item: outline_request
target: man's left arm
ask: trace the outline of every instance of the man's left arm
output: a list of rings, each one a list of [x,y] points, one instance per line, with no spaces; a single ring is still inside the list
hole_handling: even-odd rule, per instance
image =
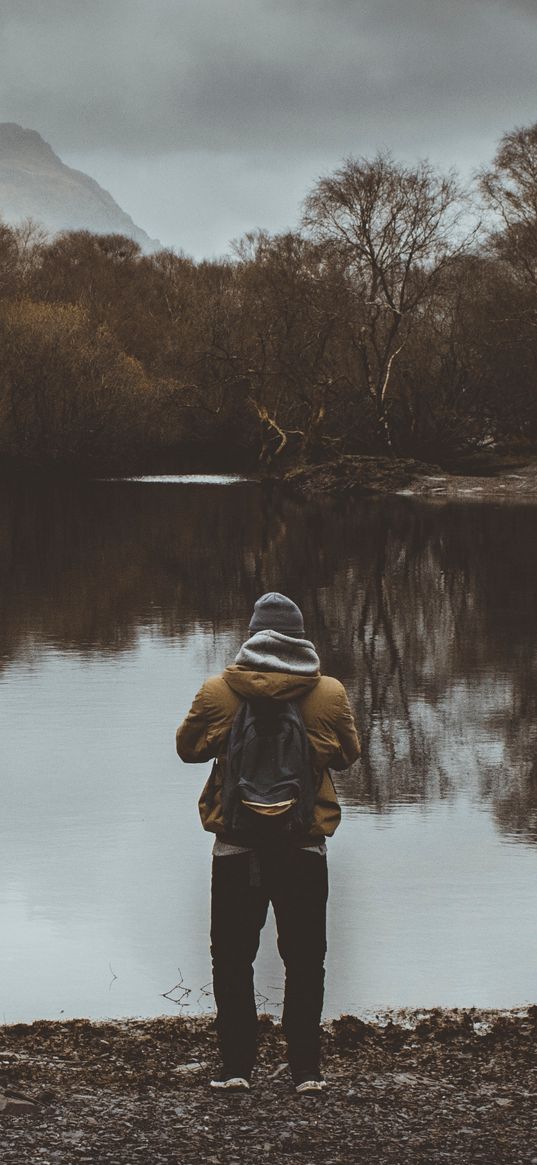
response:
[[[181,759],[188,763],[204,762],[215,756],[214,743],[210,743],[208,737],[209,719],[205,702],[204,684],[197,694],[186,717],[176,732],[176,746],[177,752]]]

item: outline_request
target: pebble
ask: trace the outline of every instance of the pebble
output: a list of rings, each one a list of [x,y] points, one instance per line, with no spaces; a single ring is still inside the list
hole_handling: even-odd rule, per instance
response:
[[[12,1114],[37,1113],[37,1107],[32,1101],[15,1097],[0,1095],[0,1114]]]
[[[39,1101],[45,1104],[49,1104],[53,1102],[57,1099],[57,1095],[51,1090],[46,1088],[41,1090],[38,1097]]]

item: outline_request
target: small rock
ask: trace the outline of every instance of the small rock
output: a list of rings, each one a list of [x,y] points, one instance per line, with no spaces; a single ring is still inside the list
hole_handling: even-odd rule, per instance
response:
[[[48,1104],[53,1103],[57,1098],[56,1094],[52,1090],[44,1088],[39,1093],[38,1098],[41,1103]]]
[[[410,1073],[402,1072],[397,1072],[393,1074],[392,1078],[396,1084],[410,1085],[411,1086],[416,1084],[418,1081],[416,1076]]]
[[[13,1097],[0,1097],[0,1112],[10,1114],[37,1113],[37,1107],[32,1101]]]
[[[4,1093],[6,1097],[16,1099],[29,1101],[33,1103],[33,1098],[25,1092],[9,1086],[4,1089]]]

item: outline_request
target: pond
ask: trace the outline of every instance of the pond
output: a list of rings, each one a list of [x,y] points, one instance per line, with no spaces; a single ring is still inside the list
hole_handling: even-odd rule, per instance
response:
[[[346,684],[363,741],[363,759],[336,780],[343,805],[343,824],[329,844],[329,945],[325,1016],[395,1007],[466,1006],[508,1007],[535,1001],[537,954],[537,508],[492,504],[429,503],[407,498],[301,503],[257,482],[199,480],[105,481],[73,486],[3,485],[0,503],[0,799],[0,1018],[7,1022],[40,1018],[144,1015],[211,1010],[208,916],[211,838],[200,828],[196,801],[209,766],[185,766],[175,755],[174,733],[203,679],[232,661],[245,635],[253,603],[268,588],[290,594],[301,606],[325,670]],[[277,1012],[282,993],[282,975],[270,916],[255,971],[260,1007]]]

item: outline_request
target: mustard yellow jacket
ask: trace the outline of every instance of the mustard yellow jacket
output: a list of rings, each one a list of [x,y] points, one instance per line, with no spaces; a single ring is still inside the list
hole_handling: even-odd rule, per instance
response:
[[[220,675],[207,680],[198,693],[187,716],[176,732],[177,752],[184,762],[205,762],[214,757],[216,761],[213,773],[205,785],[199,801],[200,816],[204,828],[226,839],[222,810],[221,793],[228,739],[232,723],[243,698],[268,697],[296,701],[301,713],[310,745],[316,788],[316,796],[313,823],[306,838],[317,839],[332,835],[340,822],[341,812],[329,769],[341,770],[351,765],[360,754],[360,743],[344,687],[337,679],[322,675],[306,676],[280,672],[254,671],[233,663]]]

